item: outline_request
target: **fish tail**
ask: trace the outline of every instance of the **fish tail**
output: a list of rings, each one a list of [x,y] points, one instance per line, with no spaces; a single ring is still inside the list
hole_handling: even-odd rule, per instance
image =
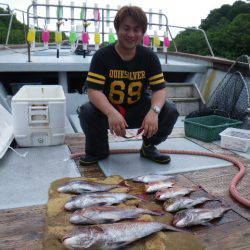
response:
[[[119,182],[118,187],[124,187],[131,188],[131,184],[130,186],[127,182],[127,180],[121,180],[123,181]]]
[[[133,194],[132,196],[135,198],[145,201],[149,201],[150,199],[148,195],[146,194]]]
[[[223,200],[219,200],[221,201],[221,206],[224,210],[224,212],[225,212],[232,209],[228,203]]]
[[[225,211],[227,211],[231,209],[230,205],[224,200],[220,198],[216,197],[212,197],[211,195],[207,198],[212,198],[209,200],[217,201],[221,203],[221,207],[225,209]]]
[[[153,215],[162,216],[166,214],[162,211],[158,209],[159,210],[155,209],[152,209],[154,210],[149,210],[149,214]]]
[[[185,232],[186,230],[181,229],[174,226],[168,223],[162,223],[164,224],[164,228],[167,230],[169,230],[179,232]]]

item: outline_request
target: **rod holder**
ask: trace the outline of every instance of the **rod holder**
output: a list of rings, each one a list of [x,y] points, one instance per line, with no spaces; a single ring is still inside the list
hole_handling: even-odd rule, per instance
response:
[[[46,0],[46,20],[45,20],[47,25],[50,24],[50,10],[49,3],[50,5],[49,0]]]
[[[71,2],[71,6],[70,10],[71,16],[71,25],[74,25],[74,2]]]

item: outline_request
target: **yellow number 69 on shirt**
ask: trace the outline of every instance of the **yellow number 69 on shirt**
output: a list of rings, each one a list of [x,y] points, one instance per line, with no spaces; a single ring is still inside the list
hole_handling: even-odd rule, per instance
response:
[[[110,84],[109,100],[111,101],[111,103],[120,105],[121,104],[124,102],[126,85],[125,85],[124,81],[118,80],[114,81]],[[127,94],[128,92],[127,104],[132,104],[136,102],[140,99],[142,86],[142,82],[138,81],[136,82],[131,82],[128,86]],[[118,98],[114,98],[114,95],[118,96]]]

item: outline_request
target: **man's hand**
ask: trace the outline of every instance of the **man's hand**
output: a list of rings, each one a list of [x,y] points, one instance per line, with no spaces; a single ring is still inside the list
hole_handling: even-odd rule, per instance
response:
[[[142,124],[141,129],[143,129],[143,135],[147,138],[149,138],[156,134],[158,130],[158,114],[152,110],[150,109],[146,116],[145,116],[143,121]]]
[[[108,115],[108,119],[109,127],[111,134],[124,137],[126,134],[126,127],[128,127],[128,126],[125,119],[124,118],[117,110],[114,110],[114,112],[112,112],[109,114]]]
[[[111,105],[107,98],[102,91],[93,89],[88,89],[88,96],[90,101],[104,114],[108,117],[108,121],[110,130],[112,134],[114,134],[118,136],[125,136],[126,132],[126,127],[128,127],[128,126],[125,120],[121,114]]]

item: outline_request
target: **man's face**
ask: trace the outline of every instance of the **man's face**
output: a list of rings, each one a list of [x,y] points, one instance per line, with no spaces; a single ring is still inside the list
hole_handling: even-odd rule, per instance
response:
[[[130,50],[135,48],[141,42],[143,38],[143,33],[142,28],[140,28],[133,18],[129,17],[126,17],[121,24],[117,33],[118,41],[120,45],[126,49]]]

